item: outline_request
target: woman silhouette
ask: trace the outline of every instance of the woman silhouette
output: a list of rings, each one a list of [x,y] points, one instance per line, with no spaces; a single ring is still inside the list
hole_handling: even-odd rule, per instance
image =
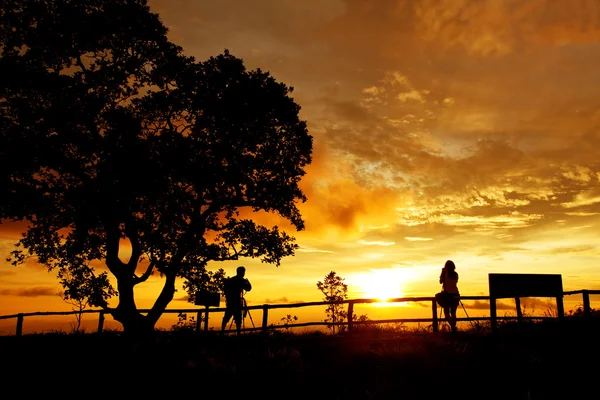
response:
[[[452,333],[456,332],[456,313],[460,300],[459,296],[460,296],[457,284],[459,279],[458,274],[455,270],[455,265],[453,261],[447,260],[441,272],[439,281],[442,285],[443,300],[442,305],[444,311],[444,315],[451,327]]]

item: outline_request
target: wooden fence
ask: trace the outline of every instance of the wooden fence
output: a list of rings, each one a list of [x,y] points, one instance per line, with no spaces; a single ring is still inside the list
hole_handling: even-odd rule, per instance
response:
[[[262,323],[260,327],[244,328],[243,331],[266,331],[270,329],[275,329],[314,326],[346,326],[350,332],[356,325],[371,324],[412,323],[424,323],[431,324],[432,332],[438,332],[440,320],[438,316],[438,306],[434,297],[406,297],[386,300],[387,303],[431,302],[431,318],[406,318],[360,321],[353,321],[354,308],[355,304],[381,303],[383,301],[376,299],[350,299],[333,303],[324,301],[316,302],[277,304],[268,304],[246,307],[247,310],[262,310]],[[313,306],[326,306],[332,304],[348,304],[347,320],[336,322],[317,321],[282,325],[268,325],[269,309],[288,309]],[[89,314],[98,314],[98,332],[102,332],[106,314],[110,311],[102,310],[84,310],[80,311],[40,312],[22,313],[0,316],[0,320],[16,318],[16,336],[21,336],[23,331],[24,318],[34,316],[47,316]],[[209,331],[209,314],[226,311],[224,307],[214,308],[206,307],[202,309],[195,308],[181,309],[168,309],[163,312],[167,314],[180,313],[196,314],[196,330]],[[588,318],[592,313],[590,302],[590,295],[600,295],[600,290],[584,290],[563,292],[563,296],[581,294],[583,313]],[[468,317],[464,318],[457,318],[457,321],[491,321],[493,327],[496,319],[501,320],[514,320],[514,317]],[[532,317],[522,316],[519,299],[515,298],[515,302],[517,306],[516,310],[519,321],[526,319],[533,319],[537,320],[550,319],[554,317]],[[461,300],[479,300],[490,301],[490,296],[460,296]],[[560,308],[558,318],[563,318],[562,309]],[[141,309],[142,313],[150,311]]]

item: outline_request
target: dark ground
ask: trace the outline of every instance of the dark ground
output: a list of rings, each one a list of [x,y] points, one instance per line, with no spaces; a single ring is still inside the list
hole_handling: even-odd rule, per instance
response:
[[[562,323],[541,323],[522,326],[508,325],[491,334],[460,332],[456,335],[445,333],[396,333],[376,329],[340,335],[278,333],[265,336],[254,334],[221,337],[216,333],[160,332],[152,342],[134,346],[116,333],[76,335],[58,334],[28,335],[21,337],[0,337],[3,389],[14,387],[24,395],[34,395],[86,398],[138,397],[145,398],[179,397],[233,399],[244,397],[266,399],[526,399],[564,399],[597,398],[600,325],[597,321],[585,322],[581,320]]]

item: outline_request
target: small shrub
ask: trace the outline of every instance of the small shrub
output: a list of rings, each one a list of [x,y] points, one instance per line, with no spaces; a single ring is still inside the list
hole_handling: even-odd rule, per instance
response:
[[[172,331],[196,331],[197,327],[197,322],[194,316],[188,317],[186,313],[178,313],[178,320],[171,328]],[[203,320],[201,318],[200,322]]]
[[[291,329],[290,325],[298,321],[298,317],[294,315],[293,317],[291,314],[287,314],[286,316],[281,318],[281,321],[283,324],[284,329],[289,332],[290,328]]]
[[[575,308],[575,309],[570,310],[565,313],[565,316],[570,317],[581,317],[585,316],[585,312],[584,309],[583,304],[578,304]],[[590,308],[590,316],[600,316],[600,310],[597,310],[593,308]]]

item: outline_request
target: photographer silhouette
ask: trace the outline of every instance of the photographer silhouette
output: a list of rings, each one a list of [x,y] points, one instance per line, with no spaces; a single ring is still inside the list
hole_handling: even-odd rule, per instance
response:
[[[228,278],[224,281],[224,292],[226,303],[226,310],[222,322],[222,331],[224,331],[229,320],[233,317],[236,326],[237,334],[239,334],[241,330],[242,320],[242,310],[245,305],[245,300],[243,297],[244,291],[250,291],[252,287],[248,279],[245,278],[245,267],[239,266],[236,271],[236,276]]]
[[[449,322],[452,332],[456,333],[456,313],[460,300],[460,294],[457,286],[458,278],[458,274],[455,270],[455,265],[453,261],[447,260],[441,272],[439,281],[442,285],[442,292],[436,296],[438,302],[443,309],[445,318]]]

